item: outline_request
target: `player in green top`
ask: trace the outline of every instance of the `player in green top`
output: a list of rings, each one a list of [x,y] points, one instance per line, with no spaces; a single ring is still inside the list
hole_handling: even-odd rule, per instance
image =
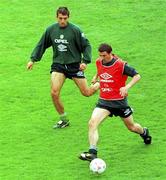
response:
[[[78,87],[83,96],[90,96],[96,92],[99,87],[99,83],[95,83],[89,87],[86,79],[84,75],[84,71],[87,66],[87,64],[91,62],[91,46],[88,40],[80,29],[80,28],[73,24],[68,21],[70,13],[67,7],[59,7],[56,12],[57,18],[57,22],[47,28],[43,34],[40,40],[32,52],[30,60],[27,65],[27,69],[31,70],[35,62],[41,60],[42,56],[47,48],[52,47],[53,51],[53,62],[51,66],[51,94],[54,105],[56,109],[60,116],[60,120],[52,127],[57,128],[63,128],[69,125],[69,121],[62,102],[60,98],[60,92],[66,78],[72,79]]]

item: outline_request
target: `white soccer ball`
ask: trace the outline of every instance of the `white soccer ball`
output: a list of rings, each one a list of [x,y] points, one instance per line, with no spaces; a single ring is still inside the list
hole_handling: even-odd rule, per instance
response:
[[[94,158],[96,159],[93,159],[90,163],[89,167],[92,172],[100,174],[104,172],[106,168],[106,164],[105,161],[99,158]]]

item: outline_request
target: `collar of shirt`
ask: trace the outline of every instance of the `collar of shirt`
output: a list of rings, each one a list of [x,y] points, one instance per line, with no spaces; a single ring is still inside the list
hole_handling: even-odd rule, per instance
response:
[[[111,66],[116,60],[114,57],[110,62],[106,63],[103,63],[103,61],[102,61],[102,65],[107,66]]]

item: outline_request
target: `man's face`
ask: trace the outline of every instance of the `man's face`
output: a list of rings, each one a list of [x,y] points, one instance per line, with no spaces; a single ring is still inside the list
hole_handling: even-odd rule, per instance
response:
[[[67,26],[68,18],[69,18],[68,15],[58,14],[57,19],[58,22],[60,27],[64,27]]]
[[[111,59],[111,53],[107,53],[106,51],[102,52],[99,52],[100,59],[106,62],[109,62]]]

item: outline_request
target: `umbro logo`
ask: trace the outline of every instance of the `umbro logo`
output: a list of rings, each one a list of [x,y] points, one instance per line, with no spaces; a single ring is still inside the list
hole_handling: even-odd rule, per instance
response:
[[[66,46],[62,44],[58,45],[58,51],[62,52],[67,51],[67,46]]]
[[[111,75],[107,73],[104,73],[100,75],[103,79],[107,80],[113,77]]]
[[[78,71],[77,74],[77,76],[82,77],[84,76],[84,73],[82,71]]]

